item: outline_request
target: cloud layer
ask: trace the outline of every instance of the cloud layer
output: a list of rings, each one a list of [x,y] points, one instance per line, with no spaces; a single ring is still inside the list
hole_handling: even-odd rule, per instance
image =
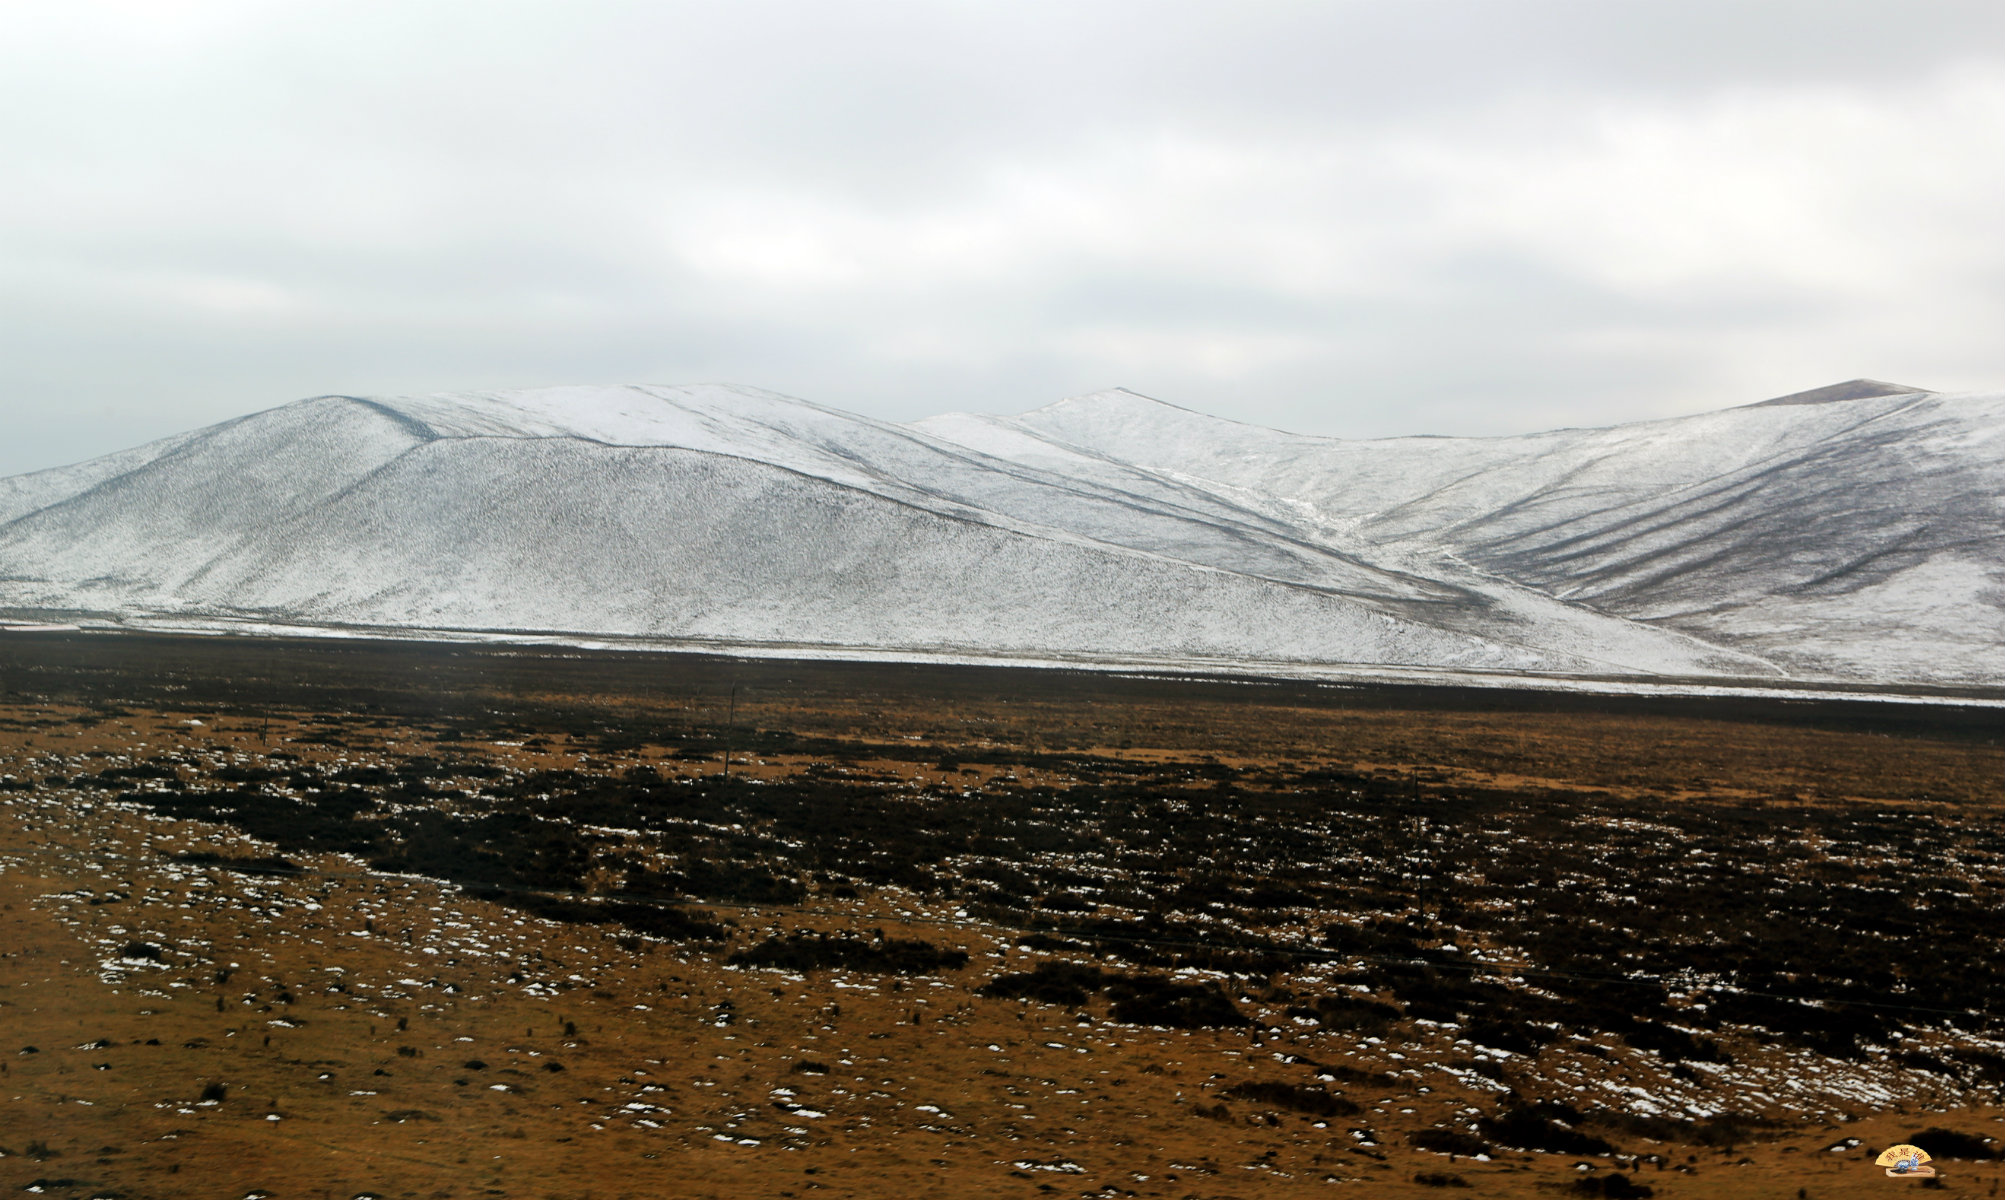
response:
[[[953,409],[1011,411],[1114,384],[1260,423],[1331,434],[1496,433],[1693,412],[1866,373],[1941,388],[2005,386],[2005,10],[1982,4],[1779,3],[894,3],[133,3],[0,7],[0,270],[0,474],[54,464],[308,394],[729,378],[900,420]]]

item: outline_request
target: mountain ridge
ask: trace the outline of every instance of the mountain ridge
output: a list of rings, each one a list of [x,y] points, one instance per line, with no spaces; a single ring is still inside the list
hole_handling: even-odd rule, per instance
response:
[[[1745,407],[1786,406],[1831,403],[1896,395],[1914,394],[1919,395],[1932,394],[1928,390],[1862,377],[1818,388],[1786,395],[1755,403]]]

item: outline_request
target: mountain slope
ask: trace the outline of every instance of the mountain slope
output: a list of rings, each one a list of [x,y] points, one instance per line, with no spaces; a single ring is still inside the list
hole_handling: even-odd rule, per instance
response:
[[[1012,418],[951,415],[900,426],[752,389],[725,386],[600,388],[307,400],[70,468],[0,480],[0,608],[132,622],[259,622],[311,627],[451,632],[1103,662],[1403,666],[1558,675],[2005,681],[1998,628],[2004,397],[1947,397],[1858,380],[1800,398],[1671,421],[1497,439],[1405,438],[1360,443],[1295,435],[1203,416],[1121,390],[1067,401]]]
[[[999,461],[906,429],[743,389],[566,389],[546,393],[378,400],[323,397],[202,431],[130,462],[74,472],[64,494],[0,527],[0,602],[16,609],[81,611],[127,618],[218,617],[326,626],[602,635],[843,648],[1153,661],[1424,663],[1486,669],[1580,672],[1702,671],[1730,660],[1695,643],[1661,638],[1639,648],[1621,623],[1605,622],[1628,661],[1604,661],[1593,637],[1526,645],[1500,620],[1486,636],[1413,619],[1386,606],[1467,602],[1455,590],[1359,565],[1301,540],[1259,515],[1139,472],[1082,482]]]
[[[1184,412],[1125,392],[1080,398],[1012,418],[939,423],[977,445],[1038,438],[1070,451],[1125,459],[1179,479],[1232,492],[1258,488],[1298,513],[1301,527],[1364,561],[1388,565],[1459,562],[1565,601],[1756,653],[1801,675],[1940,681],[2005,680],[2005,395],[1944,396],[1863,380],[1756,405],[1673,420],[1500,439],[1407,438],[1352,442],[1281,433]]]

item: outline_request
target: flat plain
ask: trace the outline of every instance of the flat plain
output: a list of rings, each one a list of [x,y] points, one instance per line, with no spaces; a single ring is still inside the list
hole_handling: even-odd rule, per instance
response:
[[[1663,699],[366,642],[32,633],[0,644],[0,1188],[82,1197],[1158,1196],[1441,1195],[1865,1196],[1925,1183],[1888,1180],[1870,1157],[1901,1139],[1933,1147],[1947,1192],[1995,1195],[2005,1126],[2005,973],[1997,917],[2005,870],[2005,756],[1996,709],[1854,700]]]

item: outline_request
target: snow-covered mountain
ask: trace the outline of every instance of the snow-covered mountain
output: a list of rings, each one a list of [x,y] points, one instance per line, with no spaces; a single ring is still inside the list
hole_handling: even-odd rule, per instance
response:
[[[1351,441],[1296,435],[1207,417],[1120,390],[1077,398],[1011,418],[950,415],[901,426],[739,386],[588,388],[299,402],[83,464],[0,480],[0,611],[142,625],[283,627],[594,639],[777,650],[1312,670],[1399,666],[1538,675],[2001,684],[2005,675],[2005,395],[1952,396],[1861,382],[1692,418],[1512,438]]]

